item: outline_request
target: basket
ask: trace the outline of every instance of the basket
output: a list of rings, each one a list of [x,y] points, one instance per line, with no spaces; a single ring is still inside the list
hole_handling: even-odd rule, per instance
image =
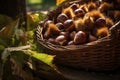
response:
[[[54,63],[58,64],[71,67],[78,69],[94,70],[97,71],[109,71],[117,69],[120,67],[120,21],[119,21],[108,30],[110,31],[109,36],[104,37],[92,42],[81,45],[77,45],[65,46],[55,45],[49,42],[43,38],[42,29],[43,31],[43,26],[41,25],[39,25],[36,32],[37,38],[38,43],[41,45],[45,52],[52,55],[56,55]],[[44,21],[48,19],[56,18],[57,14],[59,14],[62,8],[68,6],[74,2],[69,2],[69,4],[64,4],[60,6],[52,11],[49,12],[48,15]],[[73,1],[76,2],[81,2],[79,1]]]

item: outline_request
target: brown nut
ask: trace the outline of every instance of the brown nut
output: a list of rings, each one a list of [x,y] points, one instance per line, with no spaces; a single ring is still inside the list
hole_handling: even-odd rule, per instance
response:
[[[106,20],[103,18],[98,18],[95,22],[95,26],[99,28],[99,27],[103,27],[106,26]]]
[[[56,43],[54,38],[50,38],[49,37],[48,42],[55,44],[56,44]]]
[[[79,6],[75,3],[74,2],[71,6],[70,4],[70,9],[71,7],[73,11],[77,9],[78,7]]]
[[[76,34],[76,31],[74,31],[70,33],[70,39],[73,40]]]
[[[78,44],[82,44],[86,42],[87,40],[87,34],[85,32],[81,31],[77,32],[74,39],[74,43],[77,45]]]
[[[98,39],[96,37],[90,34],[89,37],[89,42],[96,41]]]
[[[66,14],[62,13],[60,14],[59,14],[57,18],[57,22],[65,23],[63,22],[65,21],[69,18],[68,17]]]
[[[98,10],[95,10],[91,11],[85,14],[88,15],[93,18],[94,22],[95,21],[99,18],[105,18],[105,16]]]
[[[55,40],[55,42],[59,44],[60,45],[66,45],[67,41],[65,36],[63,35],[59,35]]]
[[[65,21],[64,24],[64,28],[65,30],[70,32],[74,30],[75,28],[75,27],[74,23],[72,19],[69,19]]]
[[[74,41],[69,41],[67,45],[74,45]]]
[[[60,32],[60,35],[63,35],[67,38],[65,39],[69,39],[69,33],[67,32]]]
[[[64,29],[64,25],[63,24],[59,22],[60,23],[56,23],[56,25],[60,30]]]
[[[78,17],[83,17],[85,14],[84,10],[83,10],[80,8],[79,8],[74,11],[75,17],[80,18]]]
[[[44,29],[47,29],[49,24],[54,22],[51,20],[47,20],[44,25]]]

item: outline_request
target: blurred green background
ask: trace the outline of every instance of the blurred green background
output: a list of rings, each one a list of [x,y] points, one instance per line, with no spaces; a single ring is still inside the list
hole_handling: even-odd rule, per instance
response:
[[[42,10],[45,11],[43,10],[47,11],[54,8],[56,5],[56,0],[26,0],[27,10],[30,11]]]

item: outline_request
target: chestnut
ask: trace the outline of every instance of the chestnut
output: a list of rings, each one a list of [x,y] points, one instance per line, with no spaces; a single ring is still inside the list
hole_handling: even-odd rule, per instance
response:
[[[103,18],[98,18],[95,22],[95,26],[99,28],[99,27],[103,27],[106,26],[106,20]]]
[[[54,38],[50,38],[49,37],[48,42],[55,44],[56,44],[56,43]]]
[[[44,24],[44,29],[47,29],[49,24],[54,22],[51,20],[47,20]]]
[[[63,35],[67,38],[65,39],[69,39],[69,33],[67,32],[62,32],[64,31],[60,32],[60,35]]]
[[[75,3],[74,2],[71,6],[70,4],[70,9],[71,7],[73,11],[77,9],[78,7],[79,6]]]
[[[69,18],[68,17],[66,14],[62,13],[60,14],[59,14],[57,18],[57,22],[65,23],[63,22],[65,21]]]
[[[67,31],[71,32],[72,31],[76,28],[75,27],[74,23],[72,19],[69,19],[65,21],[63,25],[64,25],[64,29]]]
[[[101,5],[103,1],[101,0],[97,0],[96,2],[96,6],[99,7]]]
[[[83,10],[80,8],[79,8],[75,10],[74,13],[77,18],[82,17],[83,17],[85,13],[84,10]]]
[[[74,31],[70,33],[70,39],[73,40],[76,34],[76,31]]]
[[[98,10],[94,10],[89,12],[86,14],[93,18],[94,22],[95,21],[99,18],[105,18],[105,16]]]
[[[80,31],[76,33],[74,40],[73,40],[76,45],[85,43],[86,41],[87,43],[87,34],[85,32],[81,31]]]
[[[59,22],[60,23],[56,23],[56,25],[60,30],[64,29],[64,25],[63,24]]]
[[[89,37],[89,42],[96,41],[98,39],[96,37],[90,34]]]
[[[66,45],[67,41],[66,37],[63,35],[59,35],[55,40],[55,42],[59,44],[60,45]]]
[[[74,41],[69,41],[67,45],[74,45]]]

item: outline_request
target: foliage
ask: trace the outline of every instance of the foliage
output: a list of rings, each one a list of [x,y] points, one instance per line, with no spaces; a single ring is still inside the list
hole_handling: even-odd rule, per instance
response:
[[[56,5],[59,5],[65,1],[67,0],[56,0]]]
[[[3,80],[39,80],[45,79],[46,80],[50,80],[63,79],[63,78],[59,72],[58,72],[53,64],[54,55],[49,55],[41,52],[40,48],[37,45],[37,44],[36,40],[34,36],[35,36],[35,32],[36,28],[40,21],[44,19],[45,15],[43,13],[39,12],[34,12],[36,13],[31,13],[27,14],[27,31],[22,27],[19,26],[20,22],[20,18],[13,20],[9,18],[5,18],[11,21],[6,24],[3,24],[6,26],[2,26],[0,30],[0,78]],[[1,24],[4,23],[4,18],[2,18],[0,18],[1,19],[3,19],[3,22],[0,22]],[[3,17],[5,15],[0,15],[0,17]],[[47,76],[49,77],[46,77]]]
[[[70,1],[74,1],[72,0],[56,0],[56,5],[58,6]]]

